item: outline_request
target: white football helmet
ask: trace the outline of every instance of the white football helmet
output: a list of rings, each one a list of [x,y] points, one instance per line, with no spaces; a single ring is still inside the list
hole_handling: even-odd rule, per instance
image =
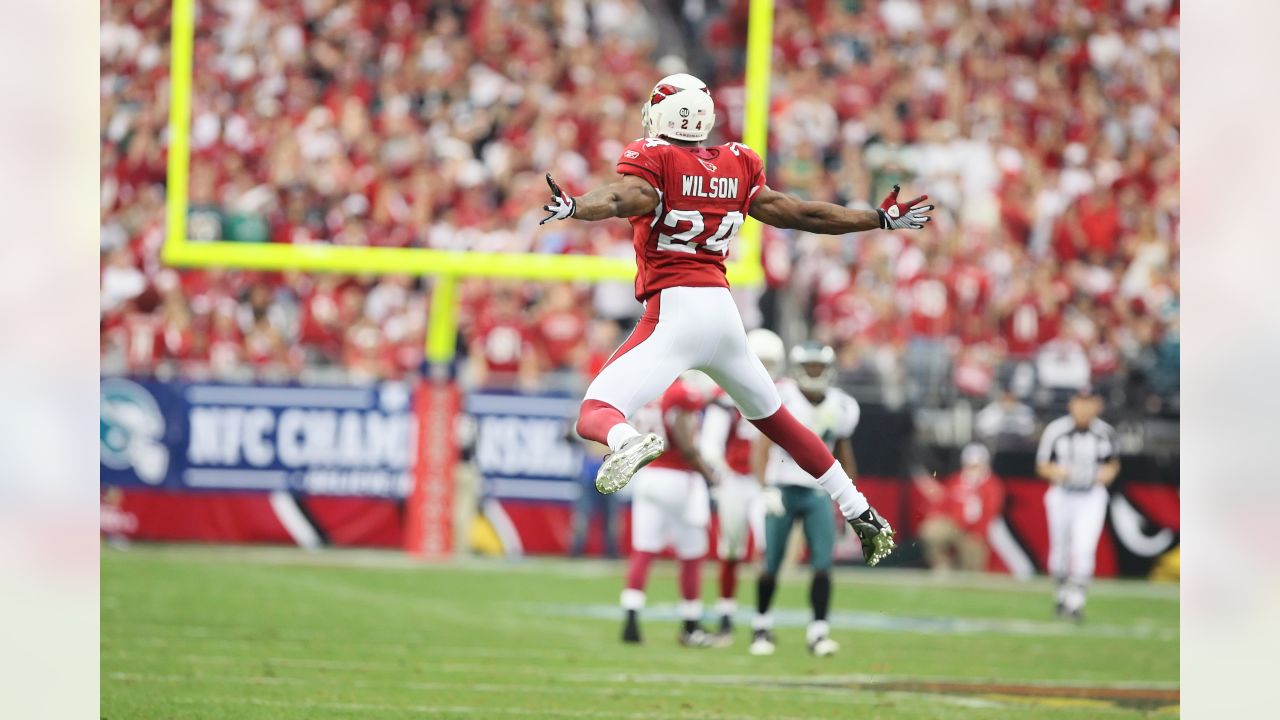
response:
[[[649,101],[642,107],[642,121],[646,137],[664,137],[686,141],[701,141],[707,138],[715,122],[714,106],[706,84],[694,76],[684,73],[677,73],[663,78],[654,86]]]
[[[750,331],[747,335],[748,345],[751,350],[762,362],[772,378],[777,379],[781,375],[785,368],[786,355],[785,344],[777,334],[767,329],[760,328]]]
[[[814,394],[825,394],[835,380],[836,373],[835,362],[836,358],[833,348],[818,342],[812,341],[795,346],[792,350],[790,356],[793,377],[803,392]]]

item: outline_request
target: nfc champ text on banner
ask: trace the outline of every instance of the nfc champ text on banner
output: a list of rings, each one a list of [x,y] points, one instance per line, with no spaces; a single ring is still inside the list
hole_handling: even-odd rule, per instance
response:
[[[389,383],[366,388],[306,387],[171,383],[105,377],[101,383],[101,478],[104,485],[155,487],[176,490],[282,490],[309,494],[404,497],[410,488],[409,470],[415,426],[408,385]]]

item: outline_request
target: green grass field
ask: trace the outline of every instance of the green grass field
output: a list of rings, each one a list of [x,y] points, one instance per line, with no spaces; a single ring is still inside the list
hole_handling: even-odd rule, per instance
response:
[[[108,720],[270,718],[858,718],[1162,718],[1178,716],[1178,610],[1177,587],[1122,582],[1100,582],[1091,597],[1088,622],[1077,628],[1051,619],[1049,584],[986,576],[939,579],[913,571],[860,569],[838,571],[832,625],[843,650],[833,658],[811,658],[802,647],[807,581],[802,571],[783,578],[778,611],[779,653],[766,659],[748,656],[745,612],[734,647],[717,650],[682,649],[675,642],[673,567],[665,562],[655,568],[644,625],[645,645],[630,648],[619,643],[621,564],[585,561],[465,561],[449,566],[418,566],[399,553],[167,546],[102,550],[102,716]],[[739,602],[750,606],[753,583],[741,583]],[[714,597],[712,565],[707,564],[705,600]]]

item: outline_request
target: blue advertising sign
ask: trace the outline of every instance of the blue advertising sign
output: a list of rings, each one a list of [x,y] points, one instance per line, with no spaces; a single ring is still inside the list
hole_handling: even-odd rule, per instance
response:
[[[324,387],[235,385],[104,378],[100,382],[100,423],[101,481],[104,485],[182,490],[226,490],[285,491],[323,495],[403,497],[409,492],[415,421],[411,408],[411,386],[391,382],[369,387]]]
[[[474,421],[475,445],[472,459],[484,481],[484,494],[490,498],[571,501],[578,497],[583,449],[571,427],[577,412],[578,398],[561,395],[537,395],[512,392],[484,391],[466,396],[464,408]]]

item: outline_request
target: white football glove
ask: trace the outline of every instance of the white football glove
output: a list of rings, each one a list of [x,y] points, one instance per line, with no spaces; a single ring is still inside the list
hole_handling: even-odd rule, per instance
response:
[[[549,213],[539,224],[545,224],[553,220],[563,220],[572,217],[576,209],[576,203],[573,197],[565,195],[549,173],[546,173],[546,179],[552,194],[552,199],[550,203],[544,206],[543,210]]]
[[[761,498],[767,514],[774,516],[781,516],[785,514],[785,508],[780,489],[776,486],[769,485],[763,488],[761,494]]]
[[[880,228],[889,230],[904,229],[920,229],[932,219],[928,213],[935,207],[932,205],[917,205],[929,197],[924,195],[907,202],[898,202],[897,197],[901,187],[895,183],[891,192],[885,199],[877,210],[880,221]]]

